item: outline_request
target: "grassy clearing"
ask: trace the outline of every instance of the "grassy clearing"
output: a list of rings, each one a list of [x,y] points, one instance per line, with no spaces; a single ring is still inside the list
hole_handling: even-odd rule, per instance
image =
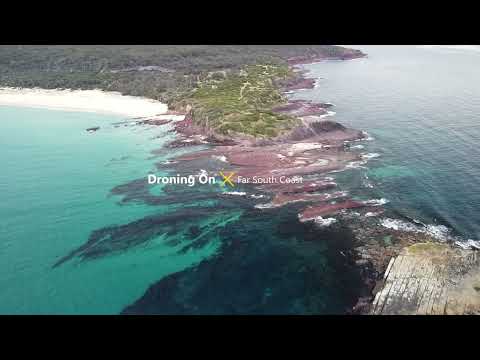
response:
[[[207,126],[218,133],[228,135],[239,133],[259,137],[274,137],[286,130],[290,129],[299,121],[295,118],[287,115],[273,113],[272,108],[277,105],[284,104],[286,100],[275,85],[276,80],[285,79],[293,75],[287,65],[270,65],[250,65],[243,68],[239,73],[230,75],[225,78],[212,77],[199,82],[196,87],[185,100],[193,105],[195,121],[202,125]]]

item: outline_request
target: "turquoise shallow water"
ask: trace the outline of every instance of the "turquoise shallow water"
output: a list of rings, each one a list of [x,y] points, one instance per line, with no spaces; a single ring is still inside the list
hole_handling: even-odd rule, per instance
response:
[[[151,127],[112,126],[126,119],[105,115],[7,107],[0,107],[0,161],[2,168],[0,175],[0,314],[113,314],[121,312],[181,314],[265,314],[342,313],[351,308],[363,289],[357,270],[343,256],[351,249],[352,235],[340,226],[320,228],[298,222],[296,205],[274,210],[256,210],[250,197],[218,195],[224,190],[219,187],[205,188],[146,187],[144,178],[152,169],[159,175],[169,168],[156,165],[179,152],[161,147],[174,136],[168,132],[171,126]],[[306,66],[319,81],[318,88],[298,92],[295,97],[334,102],[335,120],[355,128],[368,131],[376,140],[353,144],[364,146],[364,153],[377,154],[364,167],[334,174],[341,188],[362,199],[387,198],[387,207],[397,213],[429,223],[446,225],[463,238],[480,239],[479,138],[480,90],[479,51],[409,47],[357,47],[369,54],[368,58],[342,62],[332,61]],[[213,161],[194,165],[169,165],[170,169],[190,174],[201,169],[218,170],[223,165]],[[93,126],[102,126],[98,132],[90,134],[84,130]]]
[[[8,107],[0,107],[1,130],[0,135],[0,191],[1,195],[0,212],[1,223],[0,228],[0,314],[99,314],[118,313],[125,306],[143,294],[149,284],[166,274],[181,270],[214,253],[218,246],[214,239],[205,247],[178,254],[176,246],[166,245],[159,239],[152,239],[147,243],[128,251],[92,261],[81,262],[76,259],[52,270],[52,265],[60,258],[85,242],[93,230],[110,225],[127,223],[151,214],[160,214],[168,210],[163,205],[153,207],[138,203],[118,205],[118,196],[109,196],[110,189],[114,186],[145,175],[153,166],[154,161],[162,160],[161,156],[153,160],[150,153],[172,137],[166,133],[169,127],[114,127],[110,124],[125,120],[119,117],[95,114]],[[90,134],[84,130],[93,126],[102,126],[98,132]]]
[[[252,205],[266,200],[221,194],[226,190],[218,185],[201,187],[147,186],[145,176],[152,171],[159,175],[171,171],[188,174],[221,169],[224,163],[214,159],[192,165],[186,164],[160,165],[167,158],[186,150],[169,150],[162,146],[173,138],[169,127],[111,126],[124,119],[110,116],[32,109],[0,107],[3,131],[0,136],[0,158],[2,165],[0,184],[2,196],[0,238],[0,314],[117,314],[142,297],[151,285],[160,282],[167,285],[159,299],[135,308],[135,313],[186,314],[263,314],[342,313],[353,306],[361,289],[361,280],[344,255],[351,247],[351,235],[326,229],[321,232],[311,224],[300,224],[295,207],[276,211],[255,210]],[[86,133],[85,128],[102,126],[96,133]]]

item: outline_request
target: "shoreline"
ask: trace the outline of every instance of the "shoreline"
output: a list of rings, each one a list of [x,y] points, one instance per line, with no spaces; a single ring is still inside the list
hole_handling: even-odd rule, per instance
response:
[[[246,167],[239,172],[252,176],[257,170],[258,164],[265,163],[269,165],[260,169],[266,175],[279,169],[280,173],[314,175],[318,177],[302,186],[263,186],[258,189],[272,196],[270,203],[260,204],[267,208],[278,207],[299,202],[305,204],[303,212],[299,212],[299,222],[312,221],[320,227],[334,225],[338,222],[347,222],[358,238],[348,255],[348,260],[353,261],[363,275],[372,296],[359,298],[358,303],[352,308],[352,313],[368,313],[384,282],[383,277],[387,275],[390,265],[406,248],[422,242],[441,244],[454,248],[459,245],[451,239],[439,239],[429,232],[429,225],[423,224],[412,230],[409,223],[400,219],[384,210],[382,204],[372,204],[374,200],[356,201],[340,192],[333,192],[331,198],[315,192],[336,187],[336,183],[328,179],[331,173],[345,170],[355,163],[367,163],[361,152],[345,151],[344,144],[353,141],[368,141],[367,135],[363,132],[346,128],[334,121],[325,121],[324,117],[335,114],[328,110],[333,104],[314,103],[304,100],[288,100],[286,105],[274,110],[301,118],[303,125],[302,130],[292,137],[287,136],[274,139],[278,143],[269,143],[269,139],[251,143],[252,139],[245,136],[222,137],[194,126],[187,110],[185,114],[169,110],[167,105],[151,99],[100,90],[74,90],[27,88],[0,88],[0,105],[48,109],[53,110],[87,112],[119,115],[139,120],[138,124],[163,125],[172,120],[184,120],[175,123],[175,130],[184,140],[174,140],[175,147],[207,144],[212,147],[206,151],[195,151],[175,160],[188,161],[201,160],[206,157],[224,158],[226,165]],[[299,66],[316,63],[330,59],[316,58],[302,62],[298,59],[289,64],[291,68],[298,71],[298,77],[283,87],[283,94],[291,94],[318,86],[318,80],[306,77],[307,71],[300,70]],[[318,130],[324,134],[303,132],[319,121],[329,126]],[[357,157],[342,157],[345,153],[356,153]],[[479,244],[472,240],[470,250]],[[230,195],[247,195],[243,193],[231,192]],[[378,244],[371,242],[373,238],[382,242]],[[298,170],[311,166],[307,171]],[[391,220],[385,225],[383,219]],[[273,156],[263,156],[265,152]],[[288,165],[288,157],[293,159]],[[312,154],[319,150],[319,154]]]
[[[304,100],[292,100],[287,98],[287,102],[278,109],[302,120],[304,128],[309,128],[315,123],[330,124],[323,136],[301,132],[299,137],[287,135],[279,138],[260,141],[249,139],[242,135],[216,139],[216,135],[194,125],[190,110],[186,112],[185,121],[177,123],[175,130],[183,139],[174,141],[173,147],[206,144],[212,146],[207,150],[196,151],[175,159],[181,161],[200,161],[207,158],[223,158],[225,165],[230,166],[229,170],[248,175],[261,171],[265,175],[289,173],[291,175],[304,174],[317,176],[302,186],[286,188],[275,186],[261,186],[253,189],[268,193],[271,197],[270,203],[254,205],[258,209],[279,207],[293,203],[305,203],[305,208],[298,213],[299,221],[312,221],[320,227],[333,226],[340,222],[348,225],[357,236],[347,260],[353,263],[359,270],[368,296],[360,296],[350,311],[355,314],[371,314],[385,283],[384,279],[388,274],[388,265],[412,246],[423,244],[441,244],[449,249],[462,248],[452,237],[441,233],[433,224],[422,227],[417,224],[415,228],[398,226],[404,219],[398,218],[382,205],[387,202],[379,203],[374,200],[357,201],[337,192],[315,195],[315,191],[337,186],[329,178],[331,173],[345,170],[357,162],[366,163],[369,159],[358,153],[357,157],[345,158],[338,168],[330,168],[318,162],[326,156],[335,162],[342,153],[349,154],[343,146],[353,141],[365,141],[370,140],[364,131],[361,136],[354,135],[357,130],[346,128],[334,121],[324,121],[325,114],[332,113],[326,110],[333,104],[314,103]],[[317,80],[306,76],[308,71],[300,66],[307,64],[316,63],[327,59],[310,58],[288,62],[289,66],[297,75],[292,81],[281,87],[284,95],[316,87]],[[463,249],[474,253],[480,244],[471,240],[466,250],[468,241]],[[325,152],[326,147],[315,148],[316,144],[326,144],[337,152],[332,155]],[[410,304],[406,301],[398,306],[403,312]],[[284,161],[289,158],[294,158],[292,164]],[[317,151],[320,158],[310,156]],[[291,156],[294,149],[296,153],[299,157]],[[451,258],[446,258],[445,262],[453,262]],[[332,136],[335,132],[344,136]],[[318,164],[314,169],[311,164]],[[301,170],[310,167],[308,171]],[[296,163],[301,165],[291,166]]]
[[[360,296],[350,312],[354,314],[373,314],[377,315],[408,314],[430,315],[435,314],[480,314],[480,305],[476,292],[472,291],[472,287],[476,289],[473,278],[479,273],[480,266],[477,254],[480,249],[480,241],[462,238],[455,234],[455,230],[440,224],[425,224],[412,219],[397,216],[379,203],[379,210],[371,212],[368,208],[362,207],[342,210],[336,218],[314,220],[321,226],[329,226],[338,222],[351,229],[355,235],[355,242],[349,257],[359,270],[364,283],[368,290],[366,296]],[[296,63],[292,66],[303,76],[309,73],[302,65],[317,63],[320,61],[311,61],[304,63]],[[452,268],[463,267],[464,274],[460,275]],[[433,272],[436,276],[430,276],[420,271],[423,267],[428,272]],[[318,86],[318,79],[313,79],[311,88]]]
[[[168,111],[168,105],[161,102],[143,97],[124,95],[118,92],[110,92],[97,89],[93,90],[48,89],[34,88],[16,88],[0,87],[0,106],[10,106],[47,109],[52,110],[79,112],[89,112],[122,116],[129,118],[144,118],[171,115]]]

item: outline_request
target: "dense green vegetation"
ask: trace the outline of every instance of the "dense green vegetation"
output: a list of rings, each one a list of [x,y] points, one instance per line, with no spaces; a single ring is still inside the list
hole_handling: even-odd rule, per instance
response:
[[[222,133],[234,131],[257,136],[272,136],[291,126],[294,120],[290,117],[273,113],[272,106],[282,101],[281,95],[273,84],[274,79],[285,78],[288,74],[286,59],[297,56],[322,56],[337,57],[344,55],[345,49],[337,46],[261,45],[159,45],[153,46],[127,45],[97,46],[89,45],[35,46],[12,45],[0,47],[0,86],[15,87],[65,88],[76,89],[100,89],[120,92],[127,95],[144,96],[175,105],[182,101],[195,105],[196,119]],[[254,66],[266,64],[270,66]]]
[[[272,112],[273,107],[286,101],[274,84],[276,80],[285,79],[292,75],[291,70],[285,65],[263,64],[245,66],[238,74],[232,74],[225,78],[221,76],[217,77],[213,76],[197,84],[197,88],[186,94],[185,102],[194,106],[194,119],[198,122],[220,134],[227,134],[234,132],[260,137],[272,137],[277,135],[282,131],[290,128],[296,123],[296,119],[289,116]]]
[[[322,54],[330,56],[340,56],[344,48],[333,46],[291,46],[265,45],[259,46],[237,45],[233,46],[191,45],[152,45],[146,46],[130,45],[95,46],[91,45],[33,46],[9,45],[11,46],[0,46],[0,86],[87,89],[97,88],[121,92],[130,95],[139,95],[165,101],[194,86],[198,80],[206,76],[209,72],[221,70],[234,71],[248,64],[265,63],[284,63],[286,58],[305,54]],[[155,67],[144,69],[149,66]]]

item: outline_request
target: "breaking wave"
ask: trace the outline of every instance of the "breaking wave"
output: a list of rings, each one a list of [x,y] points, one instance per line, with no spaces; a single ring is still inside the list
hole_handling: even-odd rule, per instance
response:
[[[222,155],[221,156],[213,155],[212,158],[213,158],[220,161],[225,162],[227,162],[227,160],[226,156]]]
[[[259,195],[251,194],[250,197],[256,199],[265,198],[265,195],[261,195],[261,194]]]
[[[276,207],[274,204],[270,203],[264,203],[262,204],[257,204],[253,207],[255,208],[260,209],[268,209]]]
[[[475,249],[480,250],[480,241],[477,240],[477,241],[470,239],[469,239],[465,241],[456,241],[455,244],[456,245],[461,248],[466,250],[471,249]]]
[[[325,227],[337,222],[338,221],[334,218],[324,218],[320,216],[314,219],[314,222],[318,225],[322,227]]]
[[[389,218],[385,218],[380,221],[381,225],[387,228],[399,231],[422,233],[429,235],[438,240],[444,242],[450,240],[456,239],[451,233],[450,229],[443,225],[436,225],[430,224],[425,226],[412,223],[396,219]]]
[[[333,111],[327,111],[327,113],[323,114],[318,116],[318,118],[322,119],[326,117],[334,116],[337,113]]]
[[[361,154],[361,156],[363,159],[367,159],[367,160],[376,158],[380,156],[380,154],[378,153],[367,153],[365,154]]]
[[[362,132],[362,133],[364,137],[360,139],[354,141],[373,141],[374,139],[375,138],[368,133],[369,132],[363,131]]]
[[[365,160],[361,161],[355,161],[348,163],[345,167],[345,169],[357,169],[361,168],[366,169],[366,168],[364,165],[368,162]],[[336,171],[331,171],[334,172]]]
[[[388,199],[382,198],[380,199],[373,199],[362,202],[366,205],[375,206],[379,206],[387,204],[389,201]]]
[[[364,145],[358,144],[359,145],[354,145],[349,148],[351,149],[363,149],[364,147]]]

